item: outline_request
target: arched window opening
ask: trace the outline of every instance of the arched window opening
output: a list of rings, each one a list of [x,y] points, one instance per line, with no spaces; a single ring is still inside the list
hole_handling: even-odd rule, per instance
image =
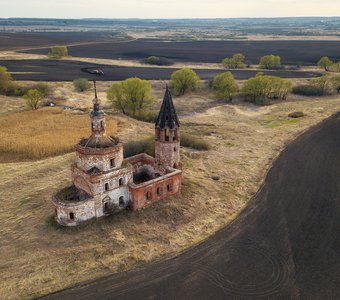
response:
[[[101,129],[103,129],[103,121],[101,121],[100,124],[101,125]]]
[[[168,192],[172,192],[173,188],[172,182],[171,184],[170,182],[167,186],[167,190]]]
[[[169,130],[167,127],[165,130],[165,141],[169,141]]]
[[[174,162],[173,168],[177,168],[177,164],[175,163]]]
[[[104,187],[105,191],[108,191],[109,189],[109,183],[105,183]]]
[[[151,192],[147,192],[146,195],[146,199],[148,203],[151,199]]]
[[[119,199],[119,207],[124,207],[125,205],[124,198],[122,195]]]
[[[119,181],[119,185],[120,187],[123,186],[124,182],[123,183],[123,178],[120,178]]]
[[[175,146],[174,148],[174,152],[176,152],[177,148]]]
[[[69,216],[70,220],[74,220],[74,213],[72,212],[68,214],[70,215]]]
[[[162,192],[162,188],[160,187],[158,187],[157,190],[157,195],[160,196],[161,196]]]
[[[106,201],[104,204],[104,212],[107,212],[108,210],[108,204]]]

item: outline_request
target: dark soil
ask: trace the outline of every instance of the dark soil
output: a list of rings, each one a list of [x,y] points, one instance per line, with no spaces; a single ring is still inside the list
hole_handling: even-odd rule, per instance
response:
[[[56,45],[64,45],[93,42],[107,41],[112,40],[108,33],[82,32],[56,32],[54,33],[48,32],[32,33],[34,32],[20,33],[14,33],[0,32],[0,51],[11,50],[17,50],[21,49],[30,48],[44,47]],[[45,48],[43,52],[48,53],[50,50]]]
[[[280,55],[282,59],[282,63],[295,65],[299,64],[308,65],[314,64],[323,56],[328,56],[335,60],[340,60],[340,41],[212,41],[178,42],[167,42],[158,40],[142,39],[123,43],[112,42],[97,45],[85,45],[69,47],[69,53],[71,56],[114,59],[139,59],[143,60],[152,55],[162,57],[173,61],[190,62],[200,62],[213,63],[220,62],[224,58],[240,52],[246,56],[247,63],[257,64],[262,56],[270,54]],[[23,52],[42,54],[47,54],[50,49],[38,49]]]
[[[173,68],[123,67],[84,63],[85,62],[47,59],[48,60],[8,60],[0,61],[0,65],[6,66],[10,72],[34,72],[26,74],[12,74],[12,77],[16,80],[49,81],[71,81],[75,79],[84,77],[93,80],[111,81],[114,80],[123,80],[130,77],[138,77],[149,80],[165,80],[170,79],[171,74],[178,69]],[[286,78],[307,78],[319,76],[319,73],[311,72],[307,72],[287,71],[282,70],[278,71],[266,71],[265,74],[271,75],[275,75]],[[200,69],[196,71],[202,79],[211,79],[216,75],[227,70],[220,70]],[[246,79],[256,75],[257,71],[245,70],[236,70],[232,72],[237,79]],[[90,69],[103,70],[104,75],[96,75],[86,72]]]
[[[340,299],[340,293],[340,133],[340,112],[336,115],[310,130],[288,146],[281,154],[266,177],[265,183],[249,204],[235,221],[199,245],[192,248],[177,257],[147,265],[143,268],[114,275],[50,295],[47,299],[324,299]]]

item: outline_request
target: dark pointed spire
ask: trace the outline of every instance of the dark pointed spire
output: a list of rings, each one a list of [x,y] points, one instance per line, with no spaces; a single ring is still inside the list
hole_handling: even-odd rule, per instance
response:
[[[166,86],[166,90],[164,96],[161,108],[155,125],[160,128],[170,128],[172,129],[176,127],[180,127],[180,123],[173,103],[171,93],[168,87],[169,86]]]

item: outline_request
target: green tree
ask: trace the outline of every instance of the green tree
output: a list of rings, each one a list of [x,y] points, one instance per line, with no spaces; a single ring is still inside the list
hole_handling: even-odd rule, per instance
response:
[[[52,48],[51,46],[51,51],[49,53],[49,57],[54,58],[61,58],[67,56],[68,56],[68,48],[65,46],[53,46]]]
[[[24,96],[24,100],[25,98],[27,107],[33,110],[39,109],[38,108],[39,106],[42,99],[43,99],[43,95],[39,90],[35,89],[30,89]]]
[[[338,93],[336,94],[340,94],[340,75],[336,75],[338,76],[333,77],[331,80],[332,85],[335,90]]]
[[[134,77],[136,78],[129,78],[124,81],[120,83],[113,83],[109,90],[107,94],[107,98],[112,102],[113,107],[120,110],[125,114],[132,115],[130,116],[135,117],[146,109],[152,104],[154,103],[154,98],[151,94],[151,86],[150,82]]]
[[[323,76],[316,78],[311,79],[311,85],[316,88],[322,91],[324,93],[322,94],[327,94],[329,92],[331,81],[330,82],[330,77],[327,75],[323,75]]]
[[[231,72],[225,72],[215,76],[212,82],[212,88],[216,97],[220,99],[225,99],[231,101],[234,94],[238,91],[238,87],[234,78],[234,77]]]
[[[198,75],[192,70],[188,68],[183,68],[183,69],[173,72],[171,76],[171,86],[175,95],[183,95],[187,92],[190,92],[195,90],[199,88],[200,84],[200,79]]]
[[[234,54],[231,58],[226,58],[222,60],[222,64],[223,64],[225,68],[231,69],[235,69],[239,68],[240,69],[245,67],[246,66],[244,62],[245,58],[246,57],[242,54],[240,53],[236,53],[238,54]]]
[[[262,99],[278,99],[285,100],[292,87],[292,82],[289,80],[279,78],[281,77],[272,76],[268,76],[259,74],[256,76],[248,79],[244,84],[241,90],[247,101],[255,102]]]
[[[11,83],[12,79],[12,78],[6,67],[2,66],[0,66],[0,94],[6,94],[7,91]]]
[[[276,69],[280,67],[281,65],[281,60],[280,56],[276,56],[271,54],[272,55],[263,56],[260,60],[259,65],[261,68],[268,69]]]
[[[320,67],[324,68],[326,72],[328,70],[328,66],[329,68],[333,63],[333,61],[329,59],[329,58],[325,56],[326,57],[322,57],[318,62],[317,65]]]
[[[91,85],[89,81],[85,78],[78,78],[80,79],[75,79],[73,82],[74,87],[77,92],[83,92],[91,88]]]

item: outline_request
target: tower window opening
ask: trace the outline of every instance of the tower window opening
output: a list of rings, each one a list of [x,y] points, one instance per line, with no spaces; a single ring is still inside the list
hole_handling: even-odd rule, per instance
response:
[[[151,192],[147,192],[146,195],[146,199],[148,203],[151,199]]]
[[[103,128],[103,121],[100,122],[101,128]]]
[[[119,185],[120,187],[123,186],[123,178],[120,178],[119,181]]]
[[[105,183],[104,187],[105,191],[108,191],[109,189],[109,183]]]
[[[70,215],[69,216],[70,220],[74,220],[74,213],[72,212],[68,214]]]
[[[176,152],[177,148],[175,146],[174,148],[174,152]]]
[[[115,167],[115,160],[114,159],[110,159],[110,164],[111,168]]]
[[[166,129],[165,132],[165,141],[169,141],[169,129]]]
[[[124,197],[122,196],[120,197],[119,198],[119,207],[124,207],[125,203],[124,201]]]
[[[162,188],[160,187],[158,187],[157,190],[157,195],[160,196],[161,196],[162,192]]]
[[[166,118],[167,122],[169,119],[169,117],[167,115]]]

